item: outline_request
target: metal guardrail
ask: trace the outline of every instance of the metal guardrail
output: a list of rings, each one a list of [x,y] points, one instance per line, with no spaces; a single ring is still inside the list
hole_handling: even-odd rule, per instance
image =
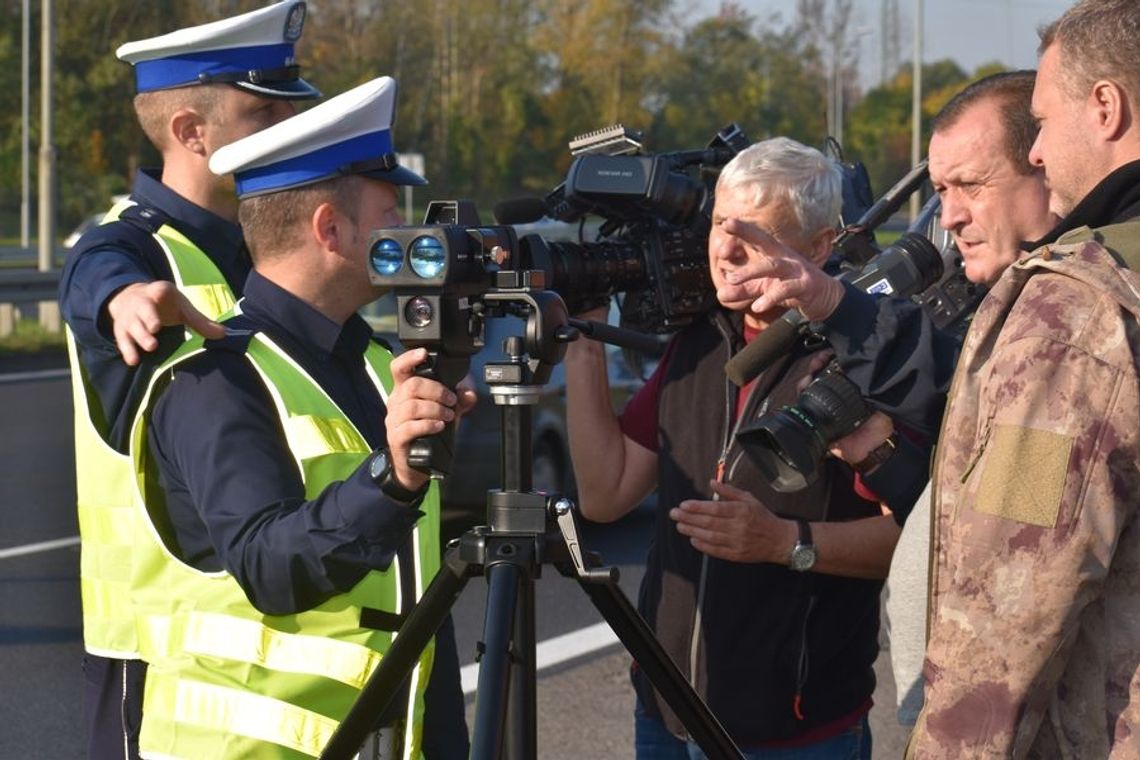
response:
[[[26,303],[44,301],[56,301],[61,274],[59,269],[45,272],[29,269],[0,269],[0,303]]]
[[[59,262],[63,261],[68,252],[66,248],[59,247],[53,252],[57,268],[47,272],[41,272],[36,269],[38,257],[38,249],[34,247],[28,248],[16,246],[0,246],[0,264],[8,264],[8,266],[0,266],[0,304],[23,304],[41,301],[54,301],[57,297],[60,274]]]

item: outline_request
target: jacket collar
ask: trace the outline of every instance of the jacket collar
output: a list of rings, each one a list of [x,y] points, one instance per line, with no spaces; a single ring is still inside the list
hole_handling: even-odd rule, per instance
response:
[[[1023,250],[1032,251],[1043,245],[1054,243],[1062,235],[1070,231],[1084,226],[1096,228],[1123,221],[1140,215],[1140,160],[1123,165],[1109,174],[1099,183],[1044,237],[1037,241],[1022,243]]]

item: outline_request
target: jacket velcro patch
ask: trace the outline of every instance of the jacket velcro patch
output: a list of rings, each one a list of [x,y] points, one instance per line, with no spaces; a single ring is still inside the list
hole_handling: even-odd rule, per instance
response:
[[[976,500],[975,511],[1046,528],[1053,528],[1056,524],[1073,441],[1070,437],[1057,433],[1011,425],[997,425],[993,433]]]

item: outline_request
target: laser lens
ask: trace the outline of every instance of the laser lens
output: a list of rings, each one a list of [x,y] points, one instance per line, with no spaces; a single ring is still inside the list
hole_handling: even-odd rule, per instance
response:
[[[412,242],[410,254],[411,267],[418,276],[424,279],[433,279],[438,277],[446,265],[446,255],[444,247],[441,241],[431,236],[421,236]]]
[[[373,245],[370,254],[371,265],[375,272],[381,276],[388,277],[395,275],[402,267],[404,259],[403,250],[401,246],[397,241],[390,238],[382,238]]]

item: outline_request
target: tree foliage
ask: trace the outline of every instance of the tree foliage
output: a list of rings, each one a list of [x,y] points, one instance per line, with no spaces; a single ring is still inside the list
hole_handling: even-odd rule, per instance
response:
[[[903,173],[910,162],[910,82],[908,69],[864,97],[854,89],[856,62],[847,46],[834,44],[848,22],[831,14],[850,13],[850,0],[800,0],[796,19],[757,19],[729,1],[713,17],[685,20],[673,0],[424,0],[414,3],[391,0],[310,0],[308,22],[297,52],[307,78],[329,96],[381,74],[394,75],[400,86],[395,141],[401,151],[423,153],[430,184],[417,198],[473,197],[484,210],[505,196],[545,193],[562,179],[571,159],[565,146],[572,136],[617,122],[644,131],[647,151],[702,148],[721,127],[736,121],[753,140],[781,134],[821,147],[826,137],[829,51],[839,50],[844,68],[847,156],[866,161],[880,191]],[[113,56],[120,44],[259,7],[263,0],[207,0],[193,4],[168,0],[55,0],[54,144],[57,156],[61,229],[107,205],[111,194],[127,190],[135,168],[158,160],[137,126],[132,109],[133,82],[130,69]],[[0,33],[0,149],[0,236],[13,234],[20,184],[20,0],[0,0],[5,22]],[[926,66],[923,117],[927,120],[967,77],[949,61]],[[31,139],[33,182],[39,142],[39,3],[33,3]]]

